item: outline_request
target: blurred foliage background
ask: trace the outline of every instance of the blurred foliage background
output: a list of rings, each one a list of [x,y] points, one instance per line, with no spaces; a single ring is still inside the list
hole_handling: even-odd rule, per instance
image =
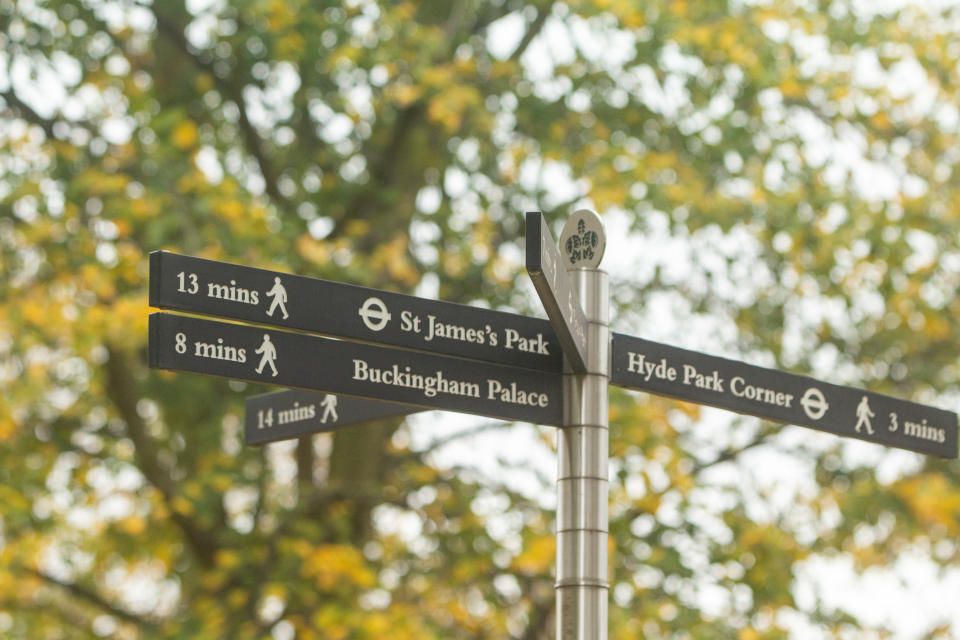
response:
[[[354,0],[0,0],[0,635],[12,638],[552,638],[552,478],[536,491],[522,491],[497,475],[438,464],[430,449],[411,446],[410,425],[387,421],[262,450],[242,446],[243,398],[264,388],[146,369],[147,253],[160,249],[527,313],[539,312],[522,268],[523,211],[539,208],[559,226],[575,206],[592,205],[608,220],[617,330],[955,409],[958,399],[960,159],[960,13],[954,3],[839,0],[456,0],[433,2]],[[960,633],[947,585],[956,585],[960,515],[959,465],[617,390],[611,393],[611,638],[949,638]],[[827,597],[839,565],[849,575],[901,575],[905,556],[932,577],[864,610]]]

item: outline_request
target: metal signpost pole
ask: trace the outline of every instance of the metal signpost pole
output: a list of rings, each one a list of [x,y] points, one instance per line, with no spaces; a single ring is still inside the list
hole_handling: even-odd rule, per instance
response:
[[[575,289],[583,303],[588,323],[587,374],[564,374],[564,426],[558,430],[558,472],[556,612],[557,640],[606,640],[608,621],[608,496],[609,492],[608,461],[609,438],[608,401],[610,331],[609,326],[609,274],[596,269],[577,269],[570,272]]]
[[[540,212],[528,212],[527,217],[527,269],[564,352],[563,399],[563,422],[558,434],[558,477],[556,593],[556,639],[561,640],[606,640],[608,619],[608,452],[609,448],[608,391],[610,373],[609,276],[598,269],[606,244],[602,222],[595,212],[584,209],[575,212],[564,225],[558,249]]]

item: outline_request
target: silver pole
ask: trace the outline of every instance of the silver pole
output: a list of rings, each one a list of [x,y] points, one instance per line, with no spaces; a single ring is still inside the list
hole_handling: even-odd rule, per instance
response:
[[[608,464],[609,439],[608,400],[610,330],[609,325],[609,280],[607,272],[592,268],[575,268],[569,272],[588,321],[587,371],[585,375],[564,374],[564,427],[558,430],[557,574],[555,583],[557,640],[606,640],[608,636],[608,511],[609,489]]]

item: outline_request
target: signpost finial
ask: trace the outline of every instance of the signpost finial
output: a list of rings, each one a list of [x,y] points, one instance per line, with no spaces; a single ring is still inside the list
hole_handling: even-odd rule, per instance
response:
[[[606,235],[602,221],[597,213],[589,209],[579,209],[572,214],[563,227],[560,238],[560,249],[564,256],[565,268],[569,270],[575,268],[597,268],[603,256],[606,244]]]

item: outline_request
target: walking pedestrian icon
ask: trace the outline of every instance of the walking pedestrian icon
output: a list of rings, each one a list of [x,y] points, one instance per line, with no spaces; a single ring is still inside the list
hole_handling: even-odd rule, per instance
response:
[[[265,295],[274,298],[267,313],[268,316],[272,317],[275,310],[279,307],[283,315],[283,320],[289,317],[285,304],[287,300],[287,293],[285,287],[282,285],[279,277],[274,277],[274,286]]]
[[[867,396],[863,396],[856,409],[857,421],[855,428],[855,432],[861,432],[861,428],[865,427],[868,434],[874,434],[870,419],[875,416],[869,405]]]
[[[274,378],[279,374],[275,364],[277,353],[275,346],[271,341],[269,334],[264,334],[262,345],[255,350],[255,354],[262,354],[261,361],[256,369],[256,373],[261,374],[265,365],[269,364]]]
[[[321,401],[320,406],[324,408],[324,412],[320,420],[321,424],[326,424],[329,417],[333,422],[337,422],[339,418],[336,409],[337,403],[337,399],[336,395],[330,394],[326,394],[323,400]]]

